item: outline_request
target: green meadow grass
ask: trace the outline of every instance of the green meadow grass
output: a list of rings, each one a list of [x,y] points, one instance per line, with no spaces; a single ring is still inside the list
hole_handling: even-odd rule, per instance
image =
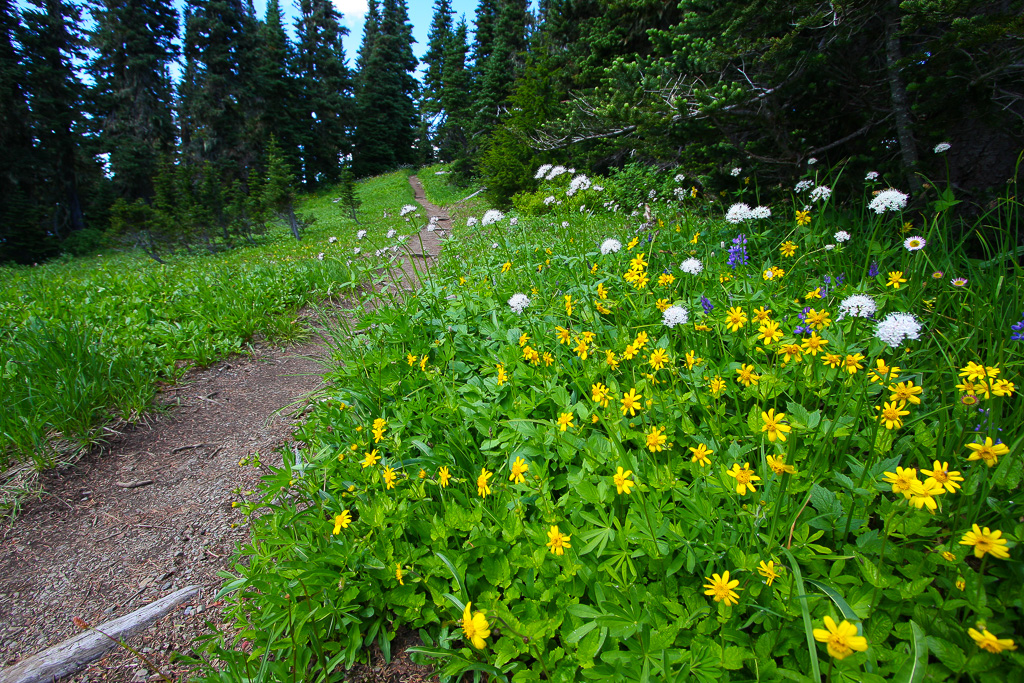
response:
[[[64,259],[34,267],[6,267],[0,270],[0,396],[0,471],[14,462],[32,460],[40,469],[91,444],[99,426],[114,418],[134,419],[151,405],[157,379],[174,380],[186,367],[207,365],[230,354],[245,352],[256,336],[279,344],[304,333],[295,316],[301,307],[332,297],[350,294],[384,257],[366,257],[389,241],[385,236],[390,229],[408,235],[419,229],[396,216],[402,204],[413,202],[406,171],[362,181],[357,188],[363,201],[357,225],[334,201],[336,194],[330,190],[302,198],[299,211],[316,219],[297,243],[283,226],[276,227],[256,245],[241,247],[215,255],[172,254],[164,266],[136,252],[112,252],[84,258]],[[357,239],[358,230],[367,230],[363,239]]]
[[[1024,663],[1020,645],[1022,561],[1020,351],[1012,326],[1021,320],[1020,278],[1005,217],[1019,208],[1013,198],[972,228],[996,239],[974,256],[944,237],[951,228],[938,201],[916,217],[819,203],[802,218],[803,197],[772,206],[772,217],[732,224],[722,219],[731,200],[755,202],[743,185],[726,201],[694,194],[651,200],[651,219],[605,208],[621,187],[567,194],[564,176],[516,202],[527,209],[486,226],[459,220],[428,283],[414,296],[363,316],[355,338],[339,323],[329,387],[298,434],[302,451],[283,451],[283,466],[266,470],[261,489],[237,502],[252,524],[252,542],[240,548],[224,588],[239,639],[211,634],[192,661],[205,680],[337,680],[374,645],[388,657],[398,629],[414,629],[425,643],[411,652],[435,664],[441,679],[683,681],[1021,681]],[[921,235],[924,249],[907,250],[903,240]],[[428,199],[442,204],[443,191],[428,185]]]

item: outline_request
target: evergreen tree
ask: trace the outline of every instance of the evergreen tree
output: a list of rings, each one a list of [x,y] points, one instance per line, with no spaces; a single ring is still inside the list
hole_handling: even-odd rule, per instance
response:
[[[129,199],[150,198],[159,157],[169,152],[175,142],[172,112],[172,88],[169,67],[176,54],[177,14],[169,0],[99,0],[93,12],[96,24],[91,43],[97,54],[89,68],[95,83],[93,90],[97,108],[102,148],[110,154],[109,163],[118,193]]]
[[[355,180],[355,178],[348,164],[342,165],[339,181],[340,181],[339,196],[341,200],[340,204],[348,210],[351,218],[358,224],[357,211],[362,201],[358,198]]]
[[[413,73],[417,63],[412,51],[412,34],[407,15],[405,0],[386,0],[378,19],[375,5],[372,1],[366,24],[360,56],[361,66],[356,94],[357,124],[353,165],[355,174],[362,176],[378,174],[401,165],[414,163],[416,156],[415,142],[418,122],[414,99],[417,88]]]
[[[263,97],[263,109],[262,130],[271,132],[280,144],[280,153],[293,173],[298,174],[301,164],[299,149],[302,127],[305,122],[295,115],[296,106],[299,96],[298,85],[292,71],[295,59],[294,48],[290,42],[283,25],[279,0],[269,0],[265,20],[260,26],[260,47],[257,66],[258,87]]]
[[[436,136],[441,161],[452,162],[462,157],[466,148],[472,118],[471,75],[465,64],[468,52],[466,20],[462,18],[456,27],[446,49],[442,77],[442,87],[440,93],[441,107],[445,114]],[[460,175],[465,175],[466,170],[457,168],[456,172]]]
[[[35,166],[36,190],[42,207],[46,207],[46,233],[53,237],[63,239],[71,232],[85,229],[83,204],[79,188],[79,175],[84,164],[80,163],[79,150],[82,134],[83,88],[73,69],[73,61],[82,59],[82,38],[76,27],[80,22],[80,13],[77,7],[58,0],[39,0],[40,4],[23,12],[24,21],[18,36],[24,50],[25,80],[31,114],[32,134],[36,142]]]
[[[39,257],[43,234],[38,208],[35,198],[35,154],[29,122],[29,111],[26,93],[25,67],[14,45],[19,15],[11,0],[0,0],[0,147],[7,157],[0,174],[0,262],[10,259],[27,262]]]
[[[503,103],[512,91],[514,82],[522,70],[526,49],[528,16],[526,0],[501,0],[496,17],[492,18],[489,52],[482,64],[476,64],[479,74],[474,95],[474,99],[477,115],[474,125],[474,133],[487,135],[497,123]]]
[[[424,115],[430,119],[437,119],[443,117],[443,108],[441,104],[445,56],[452,38],[452,9],[450,0],[435,0],[434,11],[428,36],[428,49],[423,59],[426,66],[423,81],[423,96],[421,100],[421,109]]]
[[[341,18],[329,0],[300,0],[301,16],[297,23],[299,53],[296,62],[302,98],[302,119],[306,122],[301,139],[303,162],[303,176],[307,186],[336,182],[339,176],[341,155],[349,153],[350,147],[348,134],[353,122],[352,82],[346,65],[342,39],[348,32],[340,23]]]
[[[246,177],[248,168],[258,161],[261,146],[262,94],[258,92],[256,48],[256,23],[240,0],[191,0],[192,12],[186,27],[185,58],[188,83],[183,83],[187,97],[188,146],[184,148],[186,163],[212,162],[224,170],[228,181]]]

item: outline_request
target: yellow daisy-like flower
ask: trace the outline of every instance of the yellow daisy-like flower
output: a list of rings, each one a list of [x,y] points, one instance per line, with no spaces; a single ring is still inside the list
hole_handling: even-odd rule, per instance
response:
[[[759,574],[765,578],[768,586],[772,585],[773,581],[781,576],[781,567],[776,567],[773,560],[766,562],[762,560],[759,565],[758,570]]]
[[[976,523],[972,525],[972,530],[965,533],[959,543],[962,545],[973,546],[973,551],[976,558],[983,558],[986,554],[990,554],[999,559],[1008,559],[1009,553],[1006,539],[1001,538],[1002,534],[1001,530],[991,530],[987,527],[981,528]]]
[[[407,360],[409,367],[413,366],[416,362],[418,357],[414,354],[408,354],[407,356]]]
[[[387,490],[390,490],[394,488],[397,475],[394,469],[390,467],[385,467],[383,471],[383,479]]]
[[[595,307],[598,312],[605,315],[610,314],[611,310],[605,306],[599,300],[595,302]]]
[[[779,250],[782,255],[786,257],[790,257],[794,256],[797,250],[797,246],[794,242],[787,240],[780,245]]]
[[[569,344],[570,340],[570,334],[569,330],[565,328],[557,325],[555,329],[558,341],[562,344]]]
[[[930,512],[934,513],[937,509],[936,497],[945,493],[945,489],[935,480],[930,478],[923,482],[918,481],[912,483],[911,496],[908,503],[919,510],[926,506]]]
[[[631,388],[628,392],[624,394],[621,400],[622,405],[621,410],[624,416],[628,413],[630,417],[635,416],[637,410],[641,409],[642,395],[635,392],[635,388]]]
[[[828,340],[821,337],[815,332],[812,332],[810,336],[804,339],[801,344],[803,351],[815,357],[820,352],[824,352],[824,347],[828,344]]]
[[[507,380],[508,378],[504,368],[503,364],[497,364],[497,382],[499,386],[503,385]]]
[[[400,563],[396,563],[396,569],[395,574],[396,578],[401,585],[405,585],[403,580],[404,574]]]
[[[361,463],[363,469],[374,466],[380,459],[377,448],[373,450],[364,454],[364,458]]]
[[[716,374],[709,384],[709,391],[714,398],[718,398],[726,391],[727,387],[725,380]]]
[[[638,350],[642,350],[647,344],[649,340],[648,332],[642,331],[637,333],[636,337],[633,343],[634,348]]]
[[[754,483],[762,479],[756,475],[747,462],[742,468],[738,463],[734,463],[733,468],[725,473],[736,480],[736,490],[738,495],[744,495],[747,491],[754,493],[756,490]]]
[[[976,381],[985,380],[987,377],[987,373],[985,367],[981,364],[971,361],[959,371],[958,376],[965,377],[970,381]]]
[[[903,416],[911,414],[909,410],[904,410],[905,406],[902,402],[883,402],[883,407],[875,406],[876,410],[880,410],[878,418],[882,420],[883,425],[890,430],[903,428]]]
[[[524,332],[519,337],[518,343],[520,347],[524,347],[530,338],[528,334]]]
[[[567,315],[571,316],[573,312],[573,304],[571,295],[565,295],[564,298],[565,307]]]
[[[420,367],[421,371],[425,372],[427,363],[429,359],[428,355],[422,355],[420,362]],[[375,436],[376,438],[376,431]]]
[[[809,326],[817,330],[821,330],[831,325],[830,313],[826,310],[818,310],[811,308],[806,315],[806,321]]]
[[[758,384],[760,376],[755,373],[755,369],[753,365],[742,364],[740,368],[736,370],[737,376],[737,381],[747,387]]]
[[[711,465],[710,459],[707,457],[715,452],[711,450],[704,444],[700,443],[695,447],[689,447],[689,451],[693,454],[691,461],[699,464],[703,467]]]
[[[814,299],[822,299],[821,286],[815,289],[808,292],[804,295],[805,302]]]
[[[688,370],[692,370],[694,366],[703,362],[703,359],[696,357],[695,352],[691,350],[685,354],[685,361]]]
[[[800,344],[793,343],[784,345],[779,349],[777,353],[784,356],[784,360],[787,364],[793,359],[799,363],[802,359],[802,353],[803,349]]]
[[[717,573],[713,573],[711,577],[704,577],[708,583],[703,585],[705,595],[712,596],[715,602],[724,602],[726,606],[738,604],[738,595],[735,588],[739,585],[739,580],[730,580],[729,571],[724,571],[721,576]]]
[[[918,397],[923,391],[922,387],[916,386],[912,380],[889,386],[888,389],[891,393],[890,400],[904,402],[912,404],[920,404],[922,400]]]
[[[755,322],[761,323],[770,318],[772,311],[771,309],[766,309],[763,305],[753,311],[753,318]]]
[[[782,421],[786,419],[785,413],[776,414],[773,408],[766,412],[762,412],[761,416],[764,423],[761,429],[762,432],[766,432],[770,441],[778,440],[784,442],[787,438],[786,434],[792,430],[792,427]]]
[[[573,350],[581,360],[586,360],[589,356],[589,343],[582,337],[577,339],[577,346]]]
[[[597,288],[597,293],[600,300],[607,300],[608,292],[603,283],[598,283]]]
[[[510,471],[509,480],[517,484],[521,484],[525,483],[525,479],[524,475],[528,472],[528,464],[518,455],[513,463]]]
[[[672,284],[675,280],[675,276],[671,274],[663,273],[658,277],[658,286],[667,286]]]
[[[777,322],[767,319],[759,327],[759,333],[758,338],[762,340],[765,345],[769,345],[783,338],[783,333]]]
[[[851,375],[856,374],[856,372],[864,367],[861,363],[865,358],[862,354],[858,353],[856,354],[847,354],[842,364],[844,369]]]
[[[857,626],[846,620],[837,625],[830,616],[825,616],[824,621],[825,629],[813,629],[812,634],[817,641],[826,643],[828,652],[833,657],[840,660],[854,653],[866,651],[868,647],[867,638],[857,635],[858,631]]]
[[[572,535],[562,534],[557,525],[552,525],[547,533],[549,540],[546,544],[550,549],[550,553],[560,556],[564,555],[564,549],[571,547],[570,541]]]
[[[452,477],[447,466],[443,466],[439,469],[438,476],[438,481],[439,485],[443,488],[447,487]]]
[[[795,218],[798,225],[801,226],[807,225],[811,222],[810,211],[801,211],[797,210]]]
[[[649,364],[656,370],[660,370],[668,363],[669,359],[668,352],[664,349],[659,348],[654,350],[651,354],[649,360]]]
[[[671,304],[670,299],[666,298],[657,299],[656,306],[659,312],[663,312],[669,308]]]
[[[625,472],[621,466],[618,466],[616,474],[613,475],[613,481],[617,489],[617,493],[629,495],[631,493],[630,488],[635,485],[635,482],[629,478],[632,474],[632,470],[625,470]]]
[[[462,627],[466,640],[470,641],[473,646],[478,649],[483,649],[486,645],[485,639],[490,636],[489,624],[483,612],[478,610],[475,614],[471,614],[471,608],[472,602],[466,604],[463,615],[462,623]]]
[[[334,522],[333,535],[339,534],[342,529],[348,528],[351,522],[351,513],[347,510],[342,510],[340,514],[336,516]]]
[[[613,370],[617,369],[620,362],[612,350],[605,350],[606,356],[606,364]]]
[[[979,460],[983,460],[987,466],[992,467],[998,464],[998,456],[1009,453],[1009,449],[1006,445],[1001,443],[995,444],[991,437],[986,437],[984,443],[970,443],[965,446],[973,452],[968,458],[969,461]]]
[[[823,357],[823,363],[828,365],[834,369],[839,367],[843,362],[842,356],[838,354],[826,353]]]
[[[1007,396],[1012,396],[1015,390],[1015,386],[1013,382],[1003,379],[996,379],[991,384],[991,393],[996,396],[1002,397]]]
[[[726,314],[726,325],[730,331],[735,332],[744,327],[744,326],[748,319],[745,313],[741,307],[736,306],[729,308]]]
[[[574,417],[572,413],[561,413],[557,421],[558,426],[559,424],[560,431],[565,432],[568,428],[573,426]]]
[[[481,473],[477,478],[478,493],[481,497],[485,497],[491,493],[491,490],[489,486],[489,479],[493,476],[493,472],[486,471],[486,468],[482,468]]]
[[[949,466],[948,462],[941,462],[935,459],[932,470],[922,469],[921,473],[928,476],[932,480],[943,487],[950,493],[955,493],[960,487],[959,482],[965,481],[958,471],[949,471]]]
[[[652,452],[659,452],[663,450],[663,446],[667,440],[664,427],[654,426],[646,437],[646,442],[648,450]]]
[[[607,386],[599,382],[592,385],[591,389],[592,395],[592,400],[603,407],[607,407],[611,394],[611,393]]]
[[[780,476],[787,473],[794,474],[796,471],[794,467],[785,463],[785,455],[768,455],[766,457],[767,463],[774,473]]]
[[[994,654],[999,654],[1006,650],[1017,650],[1016,646],[1013,640],[1009,638],[1000,639],[985,628],[980,632],[972,627],[968,633],[981,649],[985,650]]]
[[[893,271],[888,273],[887,280],[885,286],[889,287],[890,286],[898,290],[902,284],[907,282],[908,280],[903,277],[904,273],[901,271]]]
[[[894,366],[888,366],[882,358],[876,359],[876,367],[870,370],[869,375],[869,380],[873,383],[882,383],[886,380],[893,380],[897,378],[901,372],[901,368]]]
[[[893,493],[902,493],[908,500],[911,496],[914,483],[920,483],[917,477],[917,470],[914,468],[907,468],[897,467],[895,473],[889,472],[884,472],[883,477],[883,481],[891,485]]]
[[[505,273],[511,270],[512,265],[510,261],[506,261],[502,266],[501,269],[501,273]]]

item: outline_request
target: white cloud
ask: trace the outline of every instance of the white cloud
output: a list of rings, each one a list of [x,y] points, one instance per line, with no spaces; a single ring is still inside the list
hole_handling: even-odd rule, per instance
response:
[[[344,15],[345,23],[350,26],[355,21],[362,24],[362,19],[368,11],[368,5],[367,0],[333,0],[333,4],[338,11]]]

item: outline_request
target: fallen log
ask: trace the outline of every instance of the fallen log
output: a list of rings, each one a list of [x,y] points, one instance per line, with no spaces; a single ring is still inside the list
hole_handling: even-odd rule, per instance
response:
[[[5,669],[0,670],[0,683],[47,683],[76,672],[103,655],[118,644],[112,639],[123,640],[133,635],[168,613],[178,605],[198,593],[200,586],[193,585],[183,588],[122,617],[107,622],[79,634]]]

